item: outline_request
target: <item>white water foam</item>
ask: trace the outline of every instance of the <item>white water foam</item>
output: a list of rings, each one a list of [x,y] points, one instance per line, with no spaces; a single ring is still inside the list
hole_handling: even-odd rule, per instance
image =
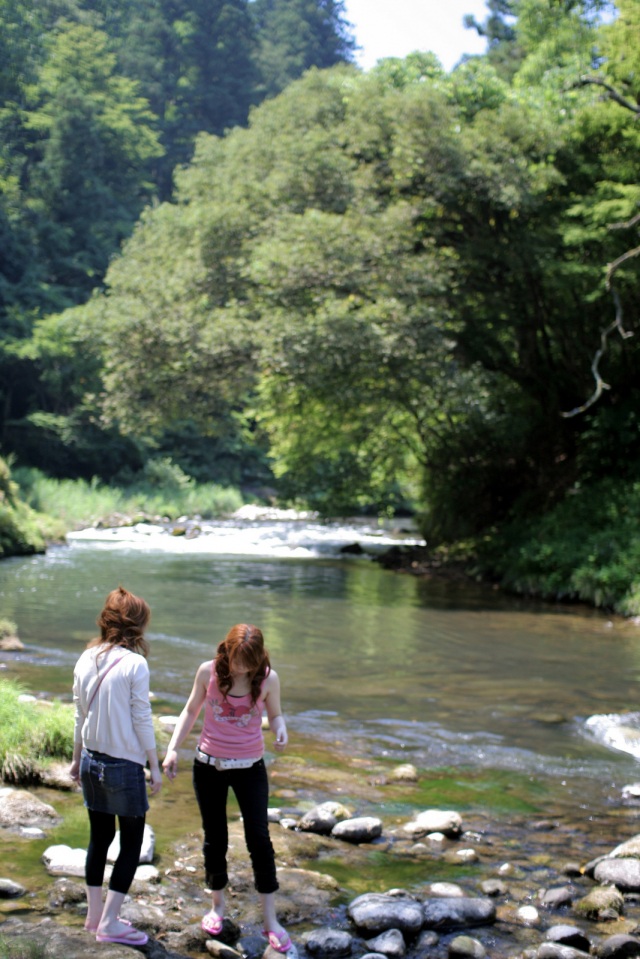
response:
[[[585,728],[588,734],[603,745],[610,748],[630,754],[636,758],[640,758],[640,713],[635,712],[620,714],[596,714],[589,717],[585,723]]]
[[[343,549],[356,543],[367,555],[376,555],[397,544],[425,546],[425,541],[414,532],[374,523],[347,519],[344,523],[321,523],[314,514],[243,507],[230,520],[158,524],[143,523],[115,528],[90,528],[69,533],[67,539],[71,545],[89,544],[93,546],[125,548],[178,553],[306,559],[344,556]],[[171,531],[179,526],[185,526],[186,535],[176,535]]]

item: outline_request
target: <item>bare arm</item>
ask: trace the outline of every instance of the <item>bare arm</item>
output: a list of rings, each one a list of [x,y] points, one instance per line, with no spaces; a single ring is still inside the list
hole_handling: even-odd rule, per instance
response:
[[[274,748],[278,751],[283,751],[288,742],[288,738],[285,720],[282,714],[280,695],[280,683],[278,675],[275,671],[271,670],[268,676],[265,684],[266,688],[265,704],[270,728],[275,736]]]
[[[184,740],[192,730],[204,702],[210,678],[212,662],[208,661],[204,663],[198,668],[191,693],[181,713],[171,738],[163,763],[163,769],[171,781],[177,775],[178,759],[178,750]]]

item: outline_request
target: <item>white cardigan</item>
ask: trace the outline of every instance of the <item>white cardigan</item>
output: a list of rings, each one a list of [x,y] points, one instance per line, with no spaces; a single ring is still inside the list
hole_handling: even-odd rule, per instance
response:
[[[75,707],[75,720],[74,741],[88,749],[146,765],[148,750],[156,748],[155,736],[149,699],[149,670],[145,657],[119,646],[109,647],[103,645],[86,649],[78,660],[74,672],[73,696]],[[106,673],[109,666],[121,657],[121,661]],[[104,677],[95,696],[94,692],[100,681],[100,677]]]

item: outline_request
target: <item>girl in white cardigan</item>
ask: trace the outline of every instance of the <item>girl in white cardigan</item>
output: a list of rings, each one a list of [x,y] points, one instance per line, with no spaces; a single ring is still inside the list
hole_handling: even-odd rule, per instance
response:
[[[149,699],[148,641],[143,636],[150,617],[149,607],[144,600],[120,587],[109,594],[98,620],[101,635],[92,641],[80,657],[74,671],[73,696],[76,710],[73,760],[70,769],[71,778],[81,783],[90,823],[90,836],[85,869],[88,909],[85,928],[96,935],[96,940],[138,946],[148,942],[147,935],[119,917],[119,910],[132,882],[139,860],[148,805],[144,768],[149,763],[152,795],[158,794],[162,784]],[[102,902],[102,887],[108,850],[116,831],[116,815],[120,830],[120,852],[114,865],[104,906]]]

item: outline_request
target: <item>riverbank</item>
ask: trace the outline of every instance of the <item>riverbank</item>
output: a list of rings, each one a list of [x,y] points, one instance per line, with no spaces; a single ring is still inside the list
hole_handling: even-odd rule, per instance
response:
[[[392,959],[427,956],[444,959],[453,955],[577,959],[589,952],[610,956],[629,956],[640,921],[637,842],[612,858],[628,872],[618,874],[616,889],[594,877],[594,862],[602,856],[610,864],[613,848],[637,835],[639,807],[633,791],[606,786],[610,804],[597,812],[564,800],[561,786],[541,782],[539,804],[535,807],[519,798],[518,774],[502,780],[502,788],[488,793],[486,776],[443,770],[417,770],[345,756],[342,746],[299,740],[290,752],[270,761],[272,835],[280,878],[279,912],[302,958],[378,955]],[[153,937],[143,952],[154,959],[200,956],[207,951],[224,959],[256,958],[266,950],[238,813],[231,811],[228,906],[222,945],[210,946],[198,923],[207,909],[197,816],[189,779],[190,752],[185,751],[177,783],[164,785],[159,802],[153,801],[149,820],[156,834],[153,881],[136,881],[122,914]],[[82,927],[86,907],[81,875],[49,876],[42,861],[44,851],[65,841],[72,847],[82,845],[84,816],[79,794],[36,788],[33,797],[52,806],[61,819],[58,825],[44,824],[44,838],[22,836],[18,823],[0,829],[2,877],[24,885],[24,895],[0,901],[0,942],[25,946],[28,941],[48,959],[132,955],[124,947],[97,945]],[[334,821],[380,823],[380,834],[361,832],[358,842],[341,838],[327,813],[327,802]]]

